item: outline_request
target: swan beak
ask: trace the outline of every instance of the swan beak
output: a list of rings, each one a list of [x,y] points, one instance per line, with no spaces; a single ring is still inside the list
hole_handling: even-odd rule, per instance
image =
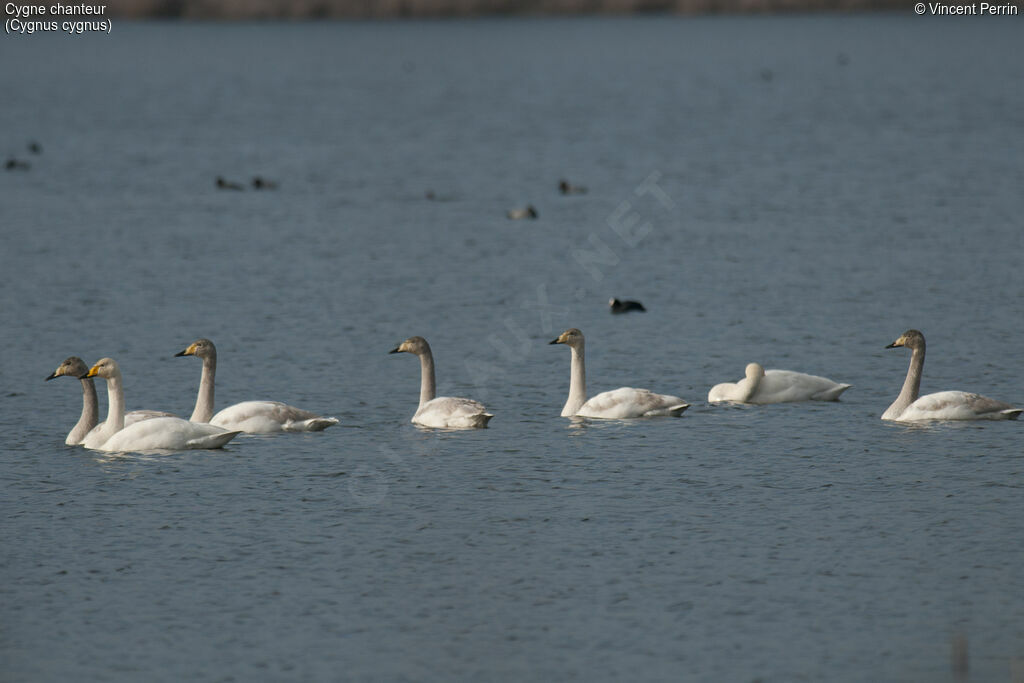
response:
[[[389,354],[393,354],[401,352],[401,345],[396,346],[396,347],[389,351]]]
[[[46,377],[44,381],[48,381],[54,379],[59,376],[60,376],[57,371],[54,372]]]
[[[196,345],[193,343],[181,352],[176,353],[174,357],[179,357],[191,355],[195,355]]]
[[[555,339],[549,342],[549,345],[557,344],[560,343],[558,338]]]
[[[96,376],[98,371],[97,370],[98,366],[94,365],[86,374],[79,378],[80,379],[91,378]]]

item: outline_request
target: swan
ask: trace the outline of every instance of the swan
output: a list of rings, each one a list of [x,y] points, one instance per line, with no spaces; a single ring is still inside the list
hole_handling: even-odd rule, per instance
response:
[[[105,431],[113,432],[102,443],[91,445],[92,431],[84,444],[91,449],[111,452],[165,450],[202,449],[220,448],[237,435],[240,431],[229,431],[210,425],[193,423],[177,417],[157,417],[137,422],[129,426],[125,426],[124,397],[121,369],[113,359],[103,358],[90,368],[83,378],[101,377],[107,380],[108,400],[109,408]]]
[[[315,413],[275,401],[249,401],[238,403],[223,409],[214,416],[214,386],[217,361],[217,352],[214,343],[208,339],[198,339],[174,357],[195,356],[201,358],[203,362],[200,386],[195,407],[190,419],[194,423],[207,423],[227,429],[259,434],[282,432],[308,432],[321,431],[340,422],[336,418],[319,416]]]
[[[836,401],[851,385],[838,383],[823,377],[785,370],[766,370],[759,363],[749,363],[745,369],[745,378],[736,383],[724,383],[716,385],[709,391],[708,402],[719,402],[728,401],[741,403],[766,404],[815,400],[822,401]]]
[[[561,416],[566,417],[574,416],[615,419],[657,416],[679,416],[689,405],[682,399],[674,396],[656,394],[648,390],[625,387],[601,393],[588,400],[586,394],[584,355],[585,340],[582,331],[573,327],[548,344],[567,344],[571,351],[571,373],[569,397],[562,410]]]
[[[943,391],[919,397],[920,384],[925,355],[925,338],[919,330],[910,329],[884,348],[909,347],[912,351],[909,369],[900,394],[883,414],[881,419],[900,421],[1006,419],[1016,419],[1022,411],[1006,403],[973,393],[958,391]]]
[[[72,356],[66,359],[52,374],[45,378],[46,382],[61,376],[68,376],[80,379],[83,390],[83,406],[81,415],[78,421],[66,437],[65,444],[70,445],[82,445],[89,433],[95,429],[102,429],[105,423],[98,423],[98,404],[97,395],[93,379],[84,377],[90,369],[81,358]],[[150,410],[137,410],[126,412],[124,420],[126,426],[144,420],[156,417],[174,417],[172,413]],[[96,436],[97,440],[104,437]]]
[[[402,352],[411,353],[419,357],[421,366],[421,383],[419,404],[411,422],[425,427],[455,429],[485,428],[493,415],[487,412],[483,404],[471,399],[454,397],[435,397],[436,393],[434,363],[430,346],[424,338],[415,336],[405,340],[389,352],[393,354]]]
[[[240,184],[235,182],[229,181],[219,175],[216,179],[215,184],[218,189],[225,190],[241,191],[245,188]]]

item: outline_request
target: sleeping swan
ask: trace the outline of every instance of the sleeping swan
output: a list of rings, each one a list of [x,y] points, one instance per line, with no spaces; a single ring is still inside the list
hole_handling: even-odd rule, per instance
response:
[[[85,446],[102,451],[141,451],[164,450],[205,449],[220,448],[241,432],[227,431],[215,426],[193,423],[177,417],[157,417],[125,426],[124,397],[121,372],[118,365],[113,359],[105,358],[97,362],[86,374],[86,378],[101,377],[107,380],[109,411],[106,426],[114,432],[100,445],[89,445],[88,438]]]
[[[562,417],[578,416],[596,418],[618,419],[657,416],[679,416],[689,405],[683,399],[673,396],[656,394],[648,390],[625,387],[600,393],[587,401],[584,359],[584,337],[580,329],[572,328],[564,332],[548,344],[567,344],[571,351],[571,372],[569,396],[561,412]]]
[[[746,366],[744,379],[736,383],[724,383],[713,386],[708,395],[708,402],[721,402],[725,401],[755,404],[766,404],[815,400],[824,401],[836,401],[843,392],[852,385],[838,383],[823,377],[785,370],[766,370],[759,363],[751,363]]]
[[[75,357],[68,357],[55,371],[45,379],[48,381],[61,376],[68,376],[80,379],[83,390],[83,407],[79,420],[66,437],[65,444],[70,445],[82,445],[89,433],[95,430],[102,430],[105,423],[98,423],[98,404],[97,395],[93,379],[84,377],[90,369],[81,358]],[[127,426],[143,420],[155,417],[175,417],[171,413],[149,410],[136,410],[125,413],[124,423]],[[109,434],[102,436],[98,431],[93,443],[105,441]]]
[[[1008,404],[976,394],[959,391],[945,391],[918,397],[926,347],[924,336],[920,331],[911,329],[905,332],[895,341],[884,348],[907,347],[912,350],[910,366],[900,394],[884,413],[881,419],[901,421],[1005,419],[1016,419],[1022,411]]]
[[[237,430],[249,433],[300,432],[321,431],[339,422],[336,418],[319,416],[315,413],[276,401],[248,401],[232,405],[214,415],[214,386],[217,361],[217,352],[214,343],[207,339],[199,339],[174,356],[197,356],[203,360],[201,380],[196,403],[190,421],[197,423],[207,423],[230,430]]]
[[[404,341],[389,352],[393,354],[403,352],[411,353],[419,357],[421,366],[421,384],[419,405],[411,421],[415,424],[427,427],[454,429],[485,428],[493,415],[487,412],[483,404],[471,399],[452,397],[435,397],[436,393],[434,363],[430,346],[424,338],[415,335]]]

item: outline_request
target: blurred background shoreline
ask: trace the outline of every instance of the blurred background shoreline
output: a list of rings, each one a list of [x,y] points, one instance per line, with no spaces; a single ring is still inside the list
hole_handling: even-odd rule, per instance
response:
[[[366,19],[412,17],[463,17],[505,15],[617,15],[647,13],[659,13],[689,15],[716,14],[751,14],[836,11],[842,12],[887,10],[912,12],[912,3],[905,0],[293,0],[107,0],[103,16],[115,18],[170,18],[211,20],[260,19]],[[13,4],[26,5],[33,3],[19,2]]]

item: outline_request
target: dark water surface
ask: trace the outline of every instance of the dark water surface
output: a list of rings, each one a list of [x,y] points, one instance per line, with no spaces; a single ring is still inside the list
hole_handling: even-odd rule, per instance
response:
[[[0,174],[1,400],[0,678],[6,681],[452,680],[1007,681],[1024,680],[1024,464],[1020,423],[892,425],[877,419],[899,391],[909,354],[882,348],[910,326],[923,330],[930,344],[922,390],[965,389],[1024,405],[1024,192],[1024,66],[1021,18],[923,18],[887,15],[227,25],[116,23],[111,36],[30,35],[0,39],[0,153],[30,160],[32,170]],[[224,451],[111,456],[62,445],[81,405],[73,380],[42,381],[67,355],[120,360],[129,405],[191,413],[200,363],[171,356],[202,335],[219,344],[218,406],[258,397],[282,400],[339,417],[341,424],[321,434],[237,438]],[[681,419],[575,423],[557,416],[568,392],[568,350],[545,343],[569,326],[585,331],[591,393],[628,384],[681,395],[694,405]],[[713,408],[704,401],[711,384],[737,380],[749,360],[853,383],[841,403]],[[481,399],[495,415],[487,431],[440,434],[412,427],[419,375],[415,359],[386,351],[415,333],[433,344],[442,392]],[[215,176],[245,181],[258,173],[281,183],[275,192],[217,192]],[[608,315],[609,296],[642,299],[647,314]],[[949,642],[963,636],[970,645],[967,672],[952,670]],[[536,205],[538,221],[507,221],[506,208]],[[560,177],[590,187],[588,195],[559,196]]]

